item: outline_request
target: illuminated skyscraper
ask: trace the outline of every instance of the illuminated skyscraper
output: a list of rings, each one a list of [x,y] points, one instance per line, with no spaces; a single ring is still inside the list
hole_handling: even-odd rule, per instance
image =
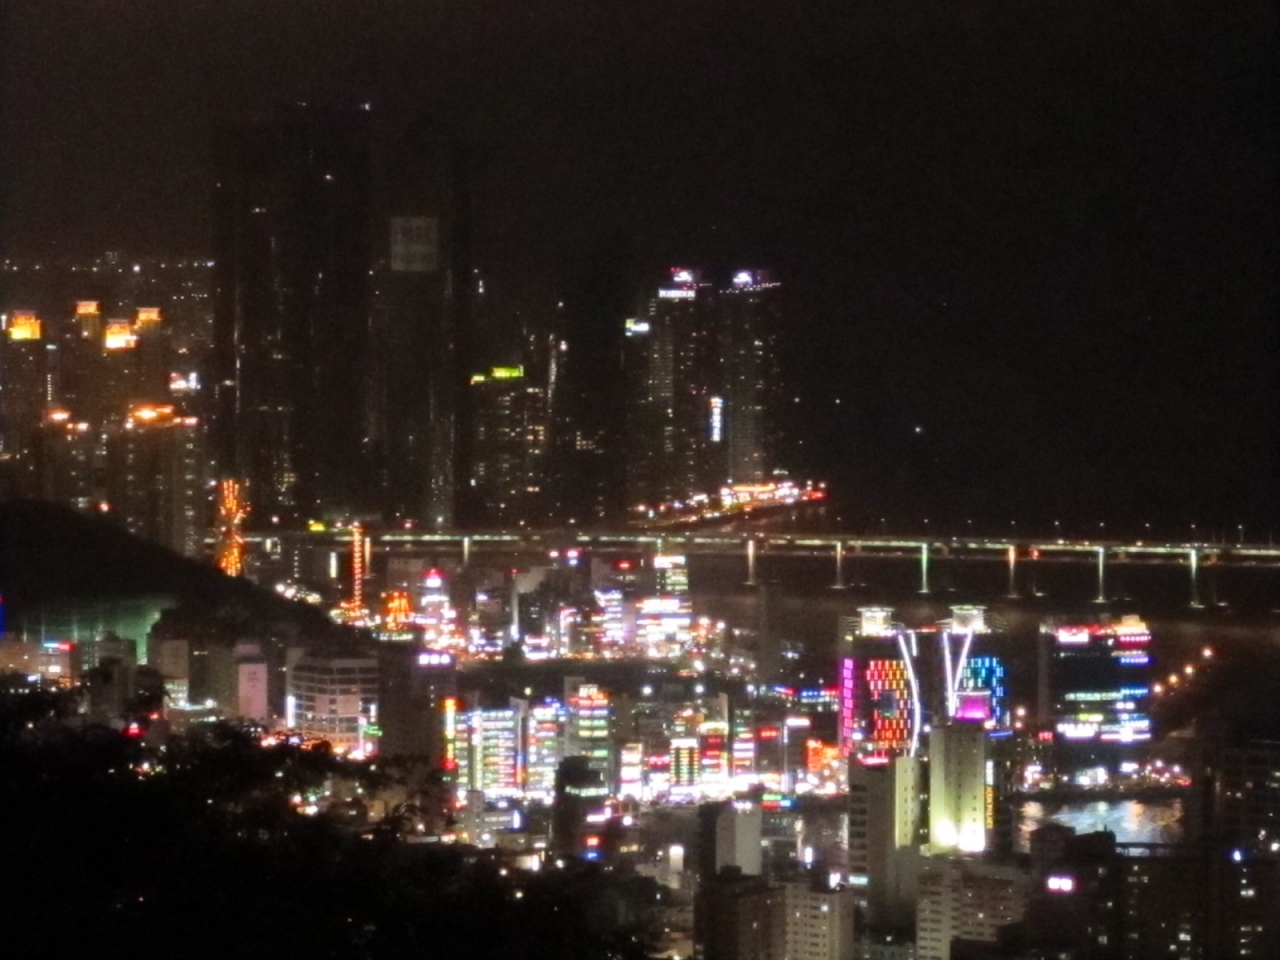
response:
[[[474,433],[472,453],[471,490],[480,526],[503,526],[522,520],[528,522],[539,518],[543,495],[545,460],[547,449],[547,422],[544,390],[527,378],[523,366],[490,368],[486,373],[473,375],[469,381]]]
[[[172,405],[134,405],[122,424],[110,428],[107,434],[106,498],[111,513],[129,532],[161,543],[186,556],[199,556],[203,551],[203,539],[211,521],[211,503],[205,469],[203,430],[199,418],[181,415]]]
[[[14,493],[31,493],[35,469],[33,449],[44,413],[52,400],[52,385],[43,322],[32,311],[15,311],[5,322],[0,338],[0,460],[4,472],[0,476],[0,493],[7,487]]]
[[[957,721],[934,725],[929,733],[929,842],[932,853],[982,853],[986,848],[987,831],[986,732],[981,722]]]
[[[457,745],[458,781],[460,789],[482,792],[487,800],[523,797],[525,778],[525,750],[524,737],[526,706],[522,701],[514,701],[510,707],[495,709],[474,709],[458,715]]]
[[[642,317],[628,322],[629,445],[628,500],[630,505],[656,503],[681,498],[719,484],[724,479],[723,454],[725,447],[719,328],[714,285],[704,281],[699,271],[673,267],[667,283],[647,300]]]
[[[735,483],[752,483],[766,480],[779,461],[779,417],[781,401],[780,328],[782,320],[781,287],[762,271],[737,271],[721,296],[724,375],[722,396],[711,398],[711,440],[721,434],[726,445],[727,479]]]
[[[840,719],[839,734],[842,753],[885,757],[903,754],[915,756],[919,748],[925,720],[925,704],[921,689],[919,671],[922,663],[920,638],[914,633],[895,628],[889,620],[891,613],[883,608],[863,608],[859,618],[849,618],[842,625],[839,652]]]
[[[565,681],[565,700],[567,711],[565,755],[586,757],[591,767],[601,778],[604,784],[612,784],[614,777],[614,752],[612,740],[612,711],[608,694],[593,683],[587,683],[580,678],[568,677]]]
[[[1134,753],[1135,745],[1151,739],[1151,725],[1147,707],[1150,693],[1150,633],[1145,623],[1134,615],[1119,620],[1087,624],[1056,625],[1047,629],[1041,640],[1053,653],[1047,665],[1052,716],[1059,743],[1059,758],[1077,766],[1104,765],[1112,768]]]

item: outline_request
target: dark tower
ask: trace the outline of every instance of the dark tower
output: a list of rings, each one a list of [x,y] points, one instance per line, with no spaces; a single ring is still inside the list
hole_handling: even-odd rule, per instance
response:
[[[472,372],[469,182],[466,158],[455,138],[437,124],[424,117],[387,144],[379,163],[382,175],[375,233],[374,356],[372,438],[387,521],[415,520],[435,529],[468,524],[467,503],[459,504],[457,478],[470,475],[465,380]]]
[[[215,330],[212,425],[214,446],[222,474],[246,481],[252,524],[278,515],[282,520],[367,511],[374,487],[369,455],[370,248],[372,216],[369,110],[292,105],[280,108],[270,120],[246,124],[228,132],[222,145],[215,199],[216,232]]]

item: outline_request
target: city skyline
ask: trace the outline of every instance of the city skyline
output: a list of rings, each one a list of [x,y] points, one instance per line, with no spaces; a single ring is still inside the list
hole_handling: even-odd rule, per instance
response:
[[[420,18],[409,3],[358,14],[347,5],[194,5],[175,16],[147,0],[87,9],[18,2],[6,6],[4,253],[29,259],[123,249],[131,256],[211,256],[215,130],[290,102],[365,105],[396,130],[426,112],[467,142],[478,213],[473,251],[493,297],[528,315],[566,305],[566,322],[581,328],[620,310],[641,275],[677,264],[769,266],[788,290],[802,335],[786,346],[799,381],[800,475],[840,477],[869,514],[908,521],[1118,524],[1130,517],[1159,525],[1273,526],[1276,366],[1269,321],[1275,306],[1270,217],[1275,139],[1260,45],[1270,15],[1254,6],[1222,19],[1207,4],[1181,3],[1166,17],[1055,3],[1031,16],[1003,6],[975,12],[924,4],[890,10],[814,10],[797,19],[763,6],[629,9],[610,3],[579,19],[549,5]],[[168,79],[151,85],[81,40],[98,28]],[[49,144],[85,141],[77,130],[102,130],[91,148],[48,156]],[[36,71],[47,77],[37,90],[23,84]],[[279,40],[287,56],[262,55]]]

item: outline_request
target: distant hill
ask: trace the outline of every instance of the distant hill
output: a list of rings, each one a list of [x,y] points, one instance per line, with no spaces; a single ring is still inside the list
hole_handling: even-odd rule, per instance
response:
[[[150,596],[172,596],[177,604],[189,610],[211,612],[234,606],[260,618],[293,621],[313,629],[333,625],[318,608],[288,601],[243,579],[228,577],[210,564],[186,558],[164,547],[129,534],[106,519],[83,514],[61,505],[35,500],[17,500],[0,504],[0,593],[9,612],[13,613],[55,603],[99,599],[125,599]]]

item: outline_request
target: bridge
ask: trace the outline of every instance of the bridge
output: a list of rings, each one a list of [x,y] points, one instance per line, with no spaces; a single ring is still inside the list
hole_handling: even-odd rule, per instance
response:
[[[423,532],[413,530],[361,531],[371,551],[407,554],[454,555],[464,567],[485,559],[538,556],[573,550],[610,555],[663,554],[743,556],[747,567],[746,586],[757,586],[758,565],[763,556],[829,557],[832,565],[833,588],[847,587],[847,567],[851,560],[911,559],[918,564],[920,593],[929,594],[931,567],[938,561],[1000,562],[1007,567],[1009,596],[1017,596],[1018,568],[1042,561],[1082,563],[1095,567],[1098,603],[1106,601],[1107,571],[1114,564],[1138,564],[1183,567],[1187,571],[1189,605],[1200,608],[1200,569],[1207,566],[1280,568],[1280,546],[1239,543],[1123,541],[960,537],[909,537],[830,534],[821,536],[780,533],[730,533],[705,531],[645,530],[618,531],[558,529],[541,531]],[[276,553],[282,548],[350,551],[355,534],[350,526],[302,531],[245,533],[245,548]]]

